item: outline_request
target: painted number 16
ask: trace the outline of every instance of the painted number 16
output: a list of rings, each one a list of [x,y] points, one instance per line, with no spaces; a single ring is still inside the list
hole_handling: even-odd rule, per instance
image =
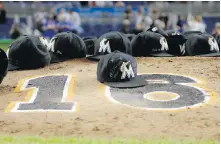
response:
[[[197,81],[188,77],[180,76],[176,75],[160,74],[143,74],[142,77],[147,80],[148,84],[144,87],[129,89],[121,89],[111,88],[107,87],[108,92],[107,96],[114,102],[126,105],[127,106],[145,109],[175,109],[187,106],[195,106],[208,101],[210,97],[202,90],[189,84],[197,83]],[[25,80],[20,81],[18,85],[15,90],[16,92],[27,91],[26,96],[27,101],[23,102],[13,102],[6,108],[6,112],[27,112],[40,111],[44,112],[49,111],[58,111],[74,112],[76,109],[77,103],[73,102],[75,78],[71,75],[52,75],[50,76],[42,76]],[[167,93],[175,95],[176,98],[165,101],[153,100],[150,96],[157,93],[161,93],[165,94]]]

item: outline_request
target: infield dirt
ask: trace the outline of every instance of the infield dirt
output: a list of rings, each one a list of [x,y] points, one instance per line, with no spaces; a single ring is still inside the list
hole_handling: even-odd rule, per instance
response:
[[[89,61],[86,59],[71,60],[57,64],[53,64],[44,68],[36,70],[16,71],[8,73],[0,87],[0,135],[27,136],[27,135],[34,136],[36,135],[45,137],[50,136],[78,136],[111,138],[115,137],[128,138],[138,138],[142,139],[155,138],[186,139],[206,139],[219,140],[220,131],[220,62],[220,58],[191,57],[179,57],[177,58],[137,58],[138,68],[138,73],[172,73],[174,74],[188,76],[205,81],[203,85],[204,90],[209,93],[213,100],[209,103],[200,107],[173,111],[158,111],[144,110],[126,107],[123,105],[111,103],[105,95],[105,86],[99,83],[96,79],[96,73],[97,63]],[[19,80],[29,77],[44,75],[50,75],[52,74],[75,74],[74,96],[73,101],[77,102],[79,109],[75,112],[38,112],[26,113],[4,112],[10,102],[25,101],[25,96],[24,92],[16,93],[14,91]]]

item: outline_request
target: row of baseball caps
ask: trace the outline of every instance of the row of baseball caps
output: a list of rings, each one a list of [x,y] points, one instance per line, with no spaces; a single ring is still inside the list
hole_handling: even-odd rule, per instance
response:
[[[197,56],[195,55],[204,56],[219,56],[219,46],[216,39],[209,34],[196,31],[190,31],[182,34],[176,31],[164,31],[156,27],[152,27],[148,31],[137,34],[139,35],[127,34],[128,35],[118,32],[110,32],[103,35],[98,38],[94,37],[89,37],[81,38],[75,34],[70,32],[57,33],[49,42],[42,37],[26,35],[21,36],[18,38],[10,45],[6,54],[0,48],[0,83],[8,71],[23,69],[35,69],[43,67],[51,63],[61,62],[70,59],[87,57],[90,60],[99,61],[97,73],[97,79],[101,82],[126,81],[136,78],[136,62],[132,56]],[[122,84],[125,85],[125,82]],[[119,67],[119,69],[115,68]],[[141,77],[140,81],[142,81]]]
[[[144,86],[148,84],[145,80],[142,75],[137,75],[137,65],[136,61],[134,57],[125,53],[115,50],[114,52],[105,55],[99,60],[97,68],[97,79],[98,81],[107,85],[111,87],[120,88],[133,88],[140,87]],[[7,69],[8,65],[8,61],[6,53],[1,49],[0,50],[0,78],[0,85],[8,71]],[[40,61],[44,61],[48,58],[44,59],[40,59]],[[14,66],[9,64],[9,67],[16,67]],[[25,69],[24,67],[21,69]]]

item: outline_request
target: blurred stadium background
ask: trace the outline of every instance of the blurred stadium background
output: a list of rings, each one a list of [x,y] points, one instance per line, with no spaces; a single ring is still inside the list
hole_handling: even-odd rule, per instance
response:
[[[64,31],[72,31],[78,34],[82,37],[89,36],[99,36],[110,31],[120,31],[124,33],[138,33],[148,28],[154,24],[166,30],[171,29],[179,30],[180,32],[188,30],[197,30],[213,34],[219,34],[220,10],[220,1],[203,1],[205,2],[197,1],[180,1],[182,2],[174,1],[167,2],[137,1],[76,1],[72,2],[52,1],[48,1],[40,2],[42,1],[12,2],[4,1],[0,3],[0,47],[7,47],[11,40],[16,38],[20,35],[26,34],[35,35],[41,35],[49,39],[56,33]]]

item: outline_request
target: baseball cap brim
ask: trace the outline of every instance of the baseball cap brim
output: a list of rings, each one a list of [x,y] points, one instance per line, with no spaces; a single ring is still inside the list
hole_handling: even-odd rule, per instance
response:
[[[160,53],[150,54],[151,56],[158,57],[173,57],[174,55],[167,53],[164,52]]]
[[[141,87],[147,85],[147,81],[146,81],[140,76],[136,76],[136,77],[130,80],[131,81],[119,82],[104,82],[104,84],[109,85],[107,86],[118,88],[132,88]]]
[[[220,53],[210,53],[208,54],[197,55],[195,56],[208,57],[219,57],[220,55]]]
[[[91,56],[87,56],[86,58],[93,61],[98,61],[105,55],[95,55]]]
[[[13,65],[9,63],[8,66],[8,71],[12,71],[22,69],[20,67]]]
[[[63,57],[51,54],[51,59],[50,63],[57,63],[65,61],[70,59],[71,58]]]

